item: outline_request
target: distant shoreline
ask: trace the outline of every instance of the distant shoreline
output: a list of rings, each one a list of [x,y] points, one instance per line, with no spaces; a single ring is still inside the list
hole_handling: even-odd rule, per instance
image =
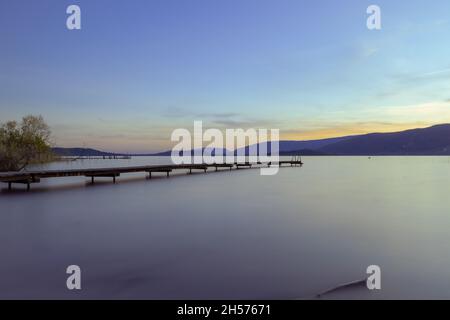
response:
[[[303,141],[287,140],[281,140],[278,147],[280,156],[450,156],[450,124],[442,124],[420,129],[415,129],[398,132],[388,133],[374,133],[342,137]],[[60,156],[170,156],[172,152],[168,150],[154,153],[121,153],[105,152],[93,149],[85,148],[53,148],[54,153]],[[232,154],[240,151],[248,155],[250,148],[261,146],[257,145],[248,146],[231,151],[223,148],[206,148],[212,155],[217,154]],[[268,146],[267,151],[270,156],[271,151]],[[191,149],[191,153],[195,152]]]

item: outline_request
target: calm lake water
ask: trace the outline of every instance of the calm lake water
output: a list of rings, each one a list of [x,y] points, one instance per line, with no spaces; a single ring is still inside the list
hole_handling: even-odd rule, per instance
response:
[[[0,298],[208,299],[292,299],[313,298],[318,293],[340,284],[364,278],[367,266],[375,264],[381,266],[382,290],[374,292],[362,287],[351,288],[330,294],[329,298],[391,299],[406,298],[450,298],[450,157],[303,157],[305,164],[302,168],[283,167],[276,176],[261,176],[258,169],[175,175],[168,179],[162,175],[146,181],[144,173],[122,175],[114,186],[109,179],[98,179],[98,183],[91,185],[88,178],[81,177],[44,180],[27,193],[21,185],[18,192],[8,192],[4,183],[0,194]],[[166,163],[170,158],[138,158],[128,160],[93,160],[51,164],[50,168],[124,166]],[[66,289],[66,267],[74,263],[82,268],[82,291],[74,292]]]

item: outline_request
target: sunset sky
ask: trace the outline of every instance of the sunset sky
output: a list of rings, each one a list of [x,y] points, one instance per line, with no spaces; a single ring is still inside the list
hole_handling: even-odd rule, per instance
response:
[[[450,4],[448,0],[373,1],[357,0],[213,0],[85,0],[81,1],[49,0],[30,1],[20,0],[1,0],[0,5],[0,121],[18,119],[27,114],[41,114],[52,128],[54,144],[67,147],[82,146],[112,151],[133,152],[147,152],[170,148],[170,133],[177,128],[192,128],[194,120],[202,120],[208,128],[280,128],[282,139],[303,140],[379,131],[386,132],[450,122]],[[366,8],[371,4],[380,5],[382,12],[382,31],[369,31],[366,26]],[[80,5],[82,12],[82,30],[69,31],[66,27],[66,7],[71,4]]]

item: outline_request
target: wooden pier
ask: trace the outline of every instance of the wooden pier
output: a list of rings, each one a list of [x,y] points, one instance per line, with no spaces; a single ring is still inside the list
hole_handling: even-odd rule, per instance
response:
[[[7,183],[10,191],[12,188],[12,184],[23,184],[27,185],[27,190],[30,190],[30,185],[34,183],[39,183],[44,178],[55,178],[81,176],[87,177],[91,179],[91,183],[95,183],[95,178],[112,178],[114,184],[116,182],[116,178],[125,173],[134,173],[141,172],[148,173],[148,178],[151,179],[153,173],[166,173],[167,178],[175,170],[188,170],[189,175],[194,171],[200,170],[206,173],[209,168],[214,168],[216,172],[220,168],[225,168],[230,170],[234,169],[247,168],[251,168],[256,165],[270,167],[276,163],[234,163],[229,164],[225,163],[205,164],[160,165],[139,166],[127,167],[103,168],[78,169],[30,171],[12,172],[0,173],[0,182]],[[296,159],[294,160],[277,162],[280,167],[288,165],[291,166],[303,166],[302,160]]]
[[[69,161],[88,160],[128,160],[132,159],[132,157],[127,155],[120,156],[116,155],[110,155],[108,156],[80,156],[76,157],[72,156],[62,156],[57,160],[62,161]]]

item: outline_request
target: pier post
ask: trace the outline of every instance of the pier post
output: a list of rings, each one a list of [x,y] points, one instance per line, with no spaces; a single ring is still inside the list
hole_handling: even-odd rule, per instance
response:
[[[167,178],[169,178],[169,171],[167,171]]]
[[[30,183],[28,180],[27,185],[27,191],[30,191]]]
[[[152,173],[150,170],[148,178],[151,180],[152,178]]]
[[[91,183],[94,184],[94,176],[91,176]]]
[[[10,182],[8,182],[8,190],[11,190],[12,188],[12,183]]]
[[[205,174],[207,172],[207,168],[205,168],[204,170]]]
[[[117,183],[116,182],[116,177],[114,174],[113,179],[113,184]]]

